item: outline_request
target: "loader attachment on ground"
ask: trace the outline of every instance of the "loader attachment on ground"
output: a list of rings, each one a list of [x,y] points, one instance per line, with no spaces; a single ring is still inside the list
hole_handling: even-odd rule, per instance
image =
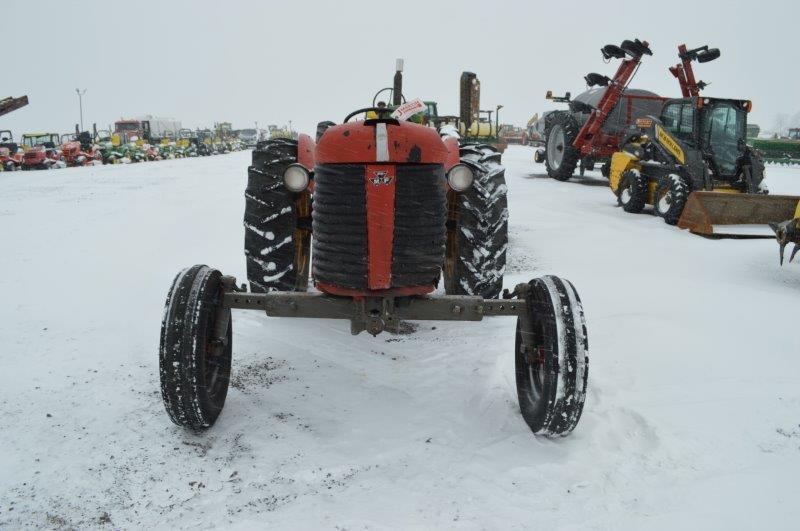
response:
[[[779,245],[779,262],[782,266],[784,261],[785,247],[790,243],[795,243],[788,262],[792,262],[795,256],[800,250],[800,202],[798,204],[793,218],[779,223],[770,223],[770,227],[774,232]]]
[[[775,238],[774,231],[770,228],[769,223],[778,223],[793,217],[800,201],[799,196],[788,196],[698,191],[690,194],[678,223],[679,228],[687,229],[696,234],[712,237],[741,238]]]

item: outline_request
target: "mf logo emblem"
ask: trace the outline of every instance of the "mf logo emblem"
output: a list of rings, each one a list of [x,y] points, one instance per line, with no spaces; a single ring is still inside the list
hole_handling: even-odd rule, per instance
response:
[[[389,176],[387,171],[377,170],[379,171],[374,171],[372,176],[370,179],[371,183],[375,186],[388,185],[391,181],[393,177]]]

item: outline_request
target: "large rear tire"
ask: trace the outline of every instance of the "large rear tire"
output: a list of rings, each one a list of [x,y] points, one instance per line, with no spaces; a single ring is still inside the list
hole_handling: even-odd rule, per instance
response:
[[[316,142],[319,142],[321,138],[327,130],[332,126],[336,125],[335,122],[329,121],[322,121],[317,124],[316,135]]]
[[[294,194],[285,188],[282,174],[289,165],[297,162],[297,140],[279,138],[258,143],[252,154],[252,164],[248,169],[248,183],[245,195],[244,225],[245,229],[245,251],[248,279],[253,292],[264,292],[273,290],[288,291],[305,291],[308,287],[311,229],[311,196],[308,190]]]
[[[585,400],[588,378],[588,342],[583,310],[579,296],[570,282],[554,276],[547,276],[532,280],[527,287],[525,295],[527,314],[518,318],[516,334],[516,378],[519,404],[523,418],[535,434],[549,436],[563,436],[568,434],[576,427],[582,413]]]
[[[223,408],[228,390],[232,353],[232,325],[229,319],[225,338],[214,338],[214,328],[220,311],[231,311],[222,307],[222,288],[220,272],[203,265],[196,265],[180,272],[176,277],[167,297],[162,323],[159,356],[160,376],[162,397],[167,412],[174,423],[193,430],[202,430],[213,425]]]
[[[666,223],[672,225],[676,225],[682,213],[689,195],[689,189],[684,179],[680,176],[676,174],[669,174],[661,178],[656,188],[654,200],[654,211],[658,216],[663,218]]]
[[[472,168],[475,174],[474,183],[469,190],[460,193],[448,191],[448,225],[444,274],[445,293],[456,295],[477,295],[487,298],[496,298],[501,293],[506,262],[508,218],[507,195],[504,168],[501,163],[501,153],[491,146],[480,144],[469,144],[460,148],[461,162]]]
[[[567,112],[554,112],[548,118],[545,133],[545,163],[547,172],[550,177],[560,181],[566,181],[571,178],[580,159],[580,151],[573,146],[580,129],[573,117]]]

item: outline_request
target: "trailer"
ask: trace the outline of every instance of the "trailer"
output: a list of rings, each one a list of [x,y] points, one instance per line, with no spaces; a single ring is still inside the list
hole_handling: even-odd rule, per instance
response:
[[[176,138],[181,128],[181,122],[170,118],[163,118],[150,115],[146,115],[132,119],[121,119],[115,122],[114,127],[114,132],[118,137],[118,143],[126,143],[136,140],[141,140],[150,142],[155,139],[170,138]]]

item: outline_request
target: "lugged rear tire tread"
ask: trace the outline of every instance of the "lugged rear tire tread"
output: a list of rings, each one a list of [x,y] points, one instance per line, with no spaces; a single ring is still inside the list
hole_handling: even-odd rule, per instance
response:
[[[448,200],[451,212],[455,210],[456,221],[448,227],[446,263],[444,273],[445,289],[448,294],[477,295],[487,298],[497,298],[501,292],[506,263],[508,219],[507,190],[505,179],[505,170],[501,163],[501,153],[491,146],[483,144],[468,144],[460,149],[461,162],[471,167],[475,174],[475,181],[470,189],[461,193],[450,192]]]
[[[550,140],[550,135],[553,127],[557,124],[562,126],[564,130],[564,134],[565,146],[561,164],[557,169],[551,167],[549,159],[545,156],[545,164],[547,173],[550,177],[559,181],[568,181],[573,175],[577,166],[580,161],[581,153],[573,144],[579,133],[580,127],[570,113],[565,111],[551,113],[546,122],[545,137],[545,154],[547,153],[547,144]]]
[[[283,183],[283,173],[289,165],[297,162],[297,140],[278,138],[258,143],[252,154],[252,164],[248,169],[248,183],[245,195],[244,225],[245,229],[244,247],[248,279],[252,292],[283,291],[303,291],[307,289],[309,264],[310,231],[300,226],[301,209],[306,211],[310,219],[311,199],[308,191],[297,194],[287,191]]]

